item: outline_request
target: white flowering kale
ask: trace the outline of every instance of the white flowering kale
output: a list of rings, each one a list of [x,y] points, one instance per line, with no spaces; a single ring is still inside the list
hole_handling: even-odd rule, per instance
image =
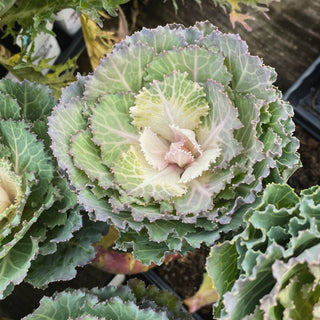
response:
[[[113,52],[106,57],[92,75],[82,77],[63,91],[62,98],[49,119],[49,133],[52,139],[52,147],[61,169],[66,171],[71,184],[78,194],[78,201],[97,220],[106,221],[119,229],[120,237],[117,242],[117,247],[123,249],[133,248],[135,256],[144,263],[159,262],[166,252],[185,252],[199,246],[201,242],[211,244],[220,237],[220,233],[238,229],[242,223],[242,214],[246,207],[254,202],[257,195],[269,181],[284,182],[300,164],[296,151],[298,143],[293,136],[292,106],[281,100],[281,94],[273,85],[276,73],[270,67],[264,66],[259,58],[249,54],[246,43],[235,35],[222,33],[206,21],[189,28],[178,25],[171,25],[154,29],[145,29],[134,34],[115,46]]]
[[[220,300],[216,305],[214,317],[218,319],[270,319],[274,320],[287,319],[317,319],[320,314],[320,186],[315,186],[302,191],[300,197],[287,185],[270,184],[265,191],[260,205],[246,213],[245,218],[247,225],[246,229],[231,241],[227,241],[220,245],[212,248],[207,266],[209,273],[220,296]]]
[[[52,157],[49,145],[50,139],[47,133],[47,117],[51,112],[53,107],[57,102],[51,95],[50,90],[45,86],[25,81],[21,83],[16,83],[9,80],[0,80],[0,275],[0,299],[4,298],[13,290],[14,286],[25,280],[38,287],[43,286],[52,281],[72,278],[76,275],[75,267],[89,262],[95,254],[91,243],[100,239],[102,231],[106,229],[102,224],[95,224],[91,222],[82,215],[76,203],[76,196],[67,189],[66,180],[59,177],[56,164]]]
[[[144,283],[137,279],[131,279],[127,284],[117,288],[109,286],[100,289],[94,288],[90,290],[84,289],[75,290],[71,289],[59,293],[55,293],[53,297],[43,297],[38,308],[31,314],[22,319],[27,320],[42,320],[46,319],[59,320],[85,319],[90,320],[101,320],[112,319],[125,320],[129,319],[144,320],[187,320],[192,318],[189,313],[182,311],[182,303],[176,296],[167,291],[161,291],[154,286],[145,287]]]

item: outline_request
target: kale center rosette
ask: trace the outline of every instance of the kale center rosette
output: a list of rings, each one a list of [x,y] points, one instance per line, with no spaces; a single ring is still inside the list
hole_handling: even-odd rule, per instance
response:
[[[144,263],[160,262],[166,252],[186,252],[204,242],[210,245],[219,238],[221,233],[239,229],[243,223],[242,216],[245,209],[255,201],[257,195],[268,182],[284,182],[300,164],[297,154],[298,141],[291,135],[294,129],[292,107],[281,99],[281,94],[273,85],[276,73],[270,67],[264,66],[259,58],[249,54],[246,44],[236,35],[222,33],[209,23],[203,22],[189,28],[178,25],[171,25],[154,29],[145,29],[134,34],[115,46],[113,52],[106,57],[92,75],[80,78],[63,91],[60,102],[49,119],[49,133],[52,139],[52,147],[61,169],[65,170],[72,186],[78,194],[78,200],[94,219],[108,221],[121,231],[116,247],[123,249],[133,249],[135,256]]]

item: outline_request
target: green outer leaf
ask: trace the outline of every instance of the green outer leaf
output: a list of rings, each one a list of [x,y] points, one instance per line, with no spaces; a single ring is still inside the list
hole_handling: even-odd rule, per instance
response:
[[[319,302],[320,297],[319,276],[320,267],[319,260],[320,244],[305,250],[300,256],[291,258],[288,262],[279,260],[274,263],[272,271],[273,275],[277,282],[272,291],[261,300],[261,308],[270,319],[311,319],[313,310]]]
[[[13,164],[13,170],[18,174],[24,174],[24,172],[36,172],[36,176],[39,181],[38,183],[39,193],[43,195],[46,191],[47,187],[53,176],[53,168],[50,162],[50,158],[45,152],[42,143],[36,139],[34,135],[26,130],[26,124],[22,121],[18,123],[9,120],[7,121],[0,121],[0,131],[5,142],[11,150],[11,160]]]
[[[235,135],[236,139],[241,142],[244,148],[243,152],[247,157],[250,162],[255,162],[263,160],[266,157],[263,153],[263,146],[262,141],[258,140],[256,127],[259,120],[260,114],[260,110],[262,106],[263,101],[258,100],[254,97],[250,95],[242,96],[236,95],[234,104],[237,108],[239,112],[239,118],[243,125],[244,126],[236,131]]]
[[[92,140],[92,133],[89,130],[85,131],[80,131],[72,137],[71,141],[70,150],[71,155],[72,153],[74,163],[77,168],[84,171],[91,181],[98,180],[98,184],[105,189],[107,189],[112,186],[113,182],[112,181],[113,178],[107,167],[101,163],[100,152],[99,148],[94,144]]]
[[[186,320],[191,319],[190,315],[182,310],[182,303],[176,296],[167,291],[161,291],[154,286],[150,286],[146,288],[144,283],[136,278],[128,281],[128,286],[120,286],[117,288],[109,286],[100,289],[94,288],[90,290],[86,289],[77,290],[71,289],[59,293],[55,293],[52,298],[44,297],[40,302],[40,306],[34,312],[23,319],[24,320],[32,319],[39,320],[50,319],[54,320],[83,319],[104,319],[125,320],[129,319],[146,320]]]
[[[58,102],[52,97],[51,90],[46,86],[38,84],[33,83],[26,80],[18,83],[12,81],[10,80],[4,79],[0,81],[0,92],[9,94],[12,98],[16,100],[21,109],[21,116],[29,121],[33,121],[41,119],[50,114],[54,105]]]
[[[209,257],[207,259],[206,267],[209,275],[212,279],[215,287],[220,297],[224,296],[222,295],[231,289],[237,277],[239,271],[237,267],[238,255],[235,245],[228,242],[224,242],[223,244],[215,246],[211,248]]]
[[[203,45],[209,49],[214,49],[218,48],[225,58],[228,70],[232,75],[231,86],[233,90],[237,92],[254,94],[258,99],[262,99],[270,102],[275,100],[276,94],[275,89],[272,88],[271,84],[273,80],[273,70],[270,68],[262,65],[262,61],[256,56],[252,56],[248,53],[248,49],[246,43],[240,39],[239,35],[229,34],[223,34],[219,31],[215,31],[199,41],[200,45]]]
[[[15,120],[19,119],[20,112],[20,108],[18,104],[15,100],[13,100],[11,96],[3,94],[0,94],[0,103],[1,107],[0,114],[0,118],[7,120],[10,119]]]
[[[102,163],[110,167],[120,156],[122,152],[126,152],[129,148],[131,144],[138,144],[138,131],[131,123],[132,119],[129,115],[129,108],[134,105],[134,95],[130,94],[108,94],[101,98],[99,102],[92,111],[92,115],[90,119],[92,132],[93,132],[93,140],[101,149],[101,153]]]
[[[83,216],[84,221],[82,226],[76,226],[76,228],[80,228],[69,241],[65,241],[65,239],[49,239],[53,242],[58,241],[64,241],[57,244],[57,250],[52,254],[38,256],[36,260],[32,262],[31,267],[27,275],[25,280],[34,286],[40,288],[44,288],[49,282],[60,280],[71,280],[77,275],[76,267],[85,265],[92,261],[95,256],[95,252],[92,244],[100,241],[102,234],[106,234],[108,228],[107,224],[100,222],[92,222]],[[79,217],[80,213],[76,211],[73,213]],[[73,233],[76,230],[72,230]]]
[[[48,297],[42,298],[40,302],[40,307],[33,312],[34,313],[23,318],[25,320],[46,320],[44,319],[67,320],[71,317],[77,317],[81,315],[81,308],[87,299],[89,301],[86,303],[94,303],[98,300],[91,296],[86,297],[85,293],[78,290],[71,293],[67,292],[58,293],[54,296],[54,300]]]
[[[240,278],[236,281],[231,291],[224,294],[224,303],[226,311],[230,320],[243,319],[244,316],[249,314],[254,311],[255,307],[259,302],[260,298],[265,294],[268,293],[275,283],[271,273],[271,267],[274,261],[282,257],[283,252],[279,246],[273,245],[268,247],[266,254],[260,254],[257,259],[256,266],[253,270],[250,277]]]
[[[139,320],[169,320],[165,313],[160,311],[156,312],[151,309],[146,309],[140,310],[134,303],[130,301],[125,303],[118,297],[114,297],[109,303],[99,304],[88,308],[84,307],[84,312],[101,317],[106,315],[109,319],[122,320],[126,320],[131,318]]]
[[[107,93],[136,92],[142,88],[143,84],[143,79],[146,73],[144,69],[151,60],[154,54],[151,48],[138,42],[137,44],[129,47],[124,47],[115,54],[109,54],[100,64],[95,71],[94,77],[91,77],[87,84],[85,94],[86,100],[96,102],[96,98],[103,96]],[[134,63],[130,63],[133,61],[137,61]]]
[[[54,108],[52,114],[49,118],[49,127],[48,132],[52,139],[52,146],[54,153],[58,160],[59,167],[64,170],[68,170],[68,174],[71,181],[72,185],[80,187],[91,182],[85,174],[85,173],[74,166],[71,155],[69,154],[70,142],[70,137],[77,133],[80,130],[85,130],[87,127],[87,123],[83,117],[83,106],[78,99],[75,99],[65,107],[61,104]]]
[[[75,81],[70,84],[66,87],[62,89],[62,94],[60,98],[60,104],[68,104],[71,99],[75,98],[79,98],[83,96],[85,89],[85,85],[86,81],[88,81],[89,76],[83,76],[79,74],[77,74],[77,81]]]
[[[34,259],[38,249],[35,239],[25,237],[16,244],[5,257],[0,260],[0,279],[1,277],[0,286],[0,299],[6,298],[4,294],[6,289],[11,283],[15,285],[23,281],[24,277],[25,277],[30,266],[32,260]]]
[[[185,47],[187,44],[185,37],[180,33],[176,30],[172,30],[169,26],[159,26],[156,28],[151,30],[146,28],[142,28],[142,30],[133,34],[129,37],[128,37],[118,45],[115,46],[115,49],[122,48],[125,44],[128,45],[136,44],[137,42],[141,42],[148,45],[154,49],[156,53],[161,53],[162,51],[171,50],[175,47]]]
[[[220,83],[225,85],[229,83],[231,76],[224,65],[224,58],[220,53],[215,53],[210,50],[205,49],[198,46],[188,46],[190,47],[174,49],[168,52],[164,52],[155,57],[146,69],[147,73],[146,81],[150,82],[154,80],[162,80],[163,75],[168,75],[174,71],[179,71],[182,73],[186,72],[188,75],[188,79],[195,82],[204,83],[209,79],[213,79]]]

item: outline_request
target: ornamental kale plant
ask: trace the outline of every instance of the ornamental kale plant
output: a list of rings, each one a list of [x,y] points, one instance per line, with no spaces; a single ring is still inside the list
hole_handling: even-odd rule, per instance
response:
[[[129,319],[146,320],[186,320],[191,319],[190,315],[182,310],[182,303],[176,296],[167,291],[160,291],[154,286],[145,287],[144,283],[137,279],[130,279],[127,284],[117,288],[110,286],[99,289],[95,288],[90,290],[84,289],[76,290],[70,289],[60,293],[56,293],[52,298],[46,297],[42,298],[39,308],[35,310],[32,314],[22,318],[25,320],[35,320],[50,319],[55,320],[88,319],[112,319],[125,320]]]
[[[61,169],[65,171],[72,187],[77,193],[78,201],[91,215],[92,219],[109,222],[121,232],[116,247],[123,250],[133,250],[135,256],[145,264],[152,262],[159,263],[167,252],[187,253],[202,243],[212,244],[219,238],[221,233],[237,230],[243,225],[242,216],[246,208],[252,204],[267,182],[285,182],[299,164],[297,153],[298,142],[293,136],[292,107],[281,99],[281,93],[273,85],[276,75],[273,69],[264,65],[260,59],[249,54],[246,43],[234,34],[223,34],[207,21],[188,28],[178,25],[170,25],[153,29],[145,29],[134,34],[115,46],[113,52],[106,57],[92,75],[81,77],[63,91],[60,101],[49,118],[49,133],[52,139],[52,148]]]
[[[94,249],[91,244],[101,239],[101,234],[107,232],[106,224],[90,222],[80,210],[76,202],[76,197],[67,187],[67,182],[65,178],[60,178],[57,165],[51,154],[50,146],[50,139],[47,133],[47,117],[51,112],[53,107],[57,102],[51,95],[50,91],[46,86],[24,81],[20,83],[16,83],[9,80],[0,80],[0,233],[0,300],[10,294],[15,285],[25,280],[37,287],[41,287],[52,281],[72,279],[76,274],[75,267],[89,262],[95,255]]]
[[[214,317],[220,319],[313,319],[319,318],[320,288],[319,281],[320,261],[320,186],[314,186],[301,192],[300,198],[289,185],[270,184],[266,189],[259,206],[248,211],[245,215],[247,226],[245,230],[231,241],[227,241],[220,245],[212,248],[207,264],[208,271],[220,296],[220,301],[215,306]]]

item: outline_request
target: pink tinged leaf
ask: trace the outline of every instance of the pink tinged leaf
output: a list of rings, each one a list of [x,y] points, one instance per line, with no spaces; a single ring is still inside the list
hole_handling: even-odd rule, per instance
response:
[[[164,140],[159,138],[156,133],[155,133],[147,126],[142,133],[139,140],[142,151],[144,154],[145,158],[150,165],[154,168],[160,170],[164,169],[168,165],[168,161],[165,160],[165,155],[169,150],[169,146]]]
[[[133,254],[128,252],[122,252],[114,250],[110,248],[104,248],[98,245],[94,245],[95,250],[96,254],[95,258],[92,262],[92,265],[106,272],[113,274],[135,274],[145,272],[152,268],[156,266],[156,264],[152,263],[149,265],[143,265],[141,261],[134,258]],[[167,263],[174,260],[182,258],[181,254],[174,253],[168,255],[163,258],[163,262]]]
[[[195,160],[191,152],[187,150],[184,146],[184,142],[182,141],[171,143],[169,152],[167,152],[165,156],[165,160],[169,163],[176,164],[181,168],[182,168],[191,163]]]
[[[202,154],[201,148],[196,139],[196,137],[194,131],[187,129],[182,129],[176,126],[172,125],[170,127],[171,131],[172,130],[175,142],[182,141],[184,141],[184,146],[187,150],[191,152],[194,157],[197,157]]]

